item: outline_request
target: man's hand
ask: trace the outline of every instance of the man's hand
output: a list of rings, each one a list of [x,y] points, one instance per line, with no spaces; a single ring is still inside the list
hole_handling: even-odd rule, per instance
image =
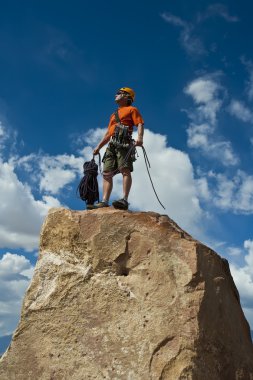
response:
[[[93,151],[93,155],[95,155],[99,154],[99,150],[100,150],[97,146]]]
[[[135,146],[142,146],[143,145],[143,141],[142,140],[138,140],[136,141],[135,142]]]

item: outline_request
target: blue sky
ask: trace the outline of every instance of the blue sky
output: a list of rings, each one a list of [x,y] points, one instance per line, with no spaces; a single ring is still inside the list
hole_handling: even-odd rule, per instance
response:
[[[245,313],[253,330],[253,165],[253,62],[251,37],[253,4],[249,1],[174,1],[138,2],[128,1],[127,5],[114,1],[93,3],[73,0],[65,3],[59,1],[27,2],[10,1],[2,4],[0,18],[0,195],[2,201],[0,207],[0,336],[11,335],[18,321],[22,297],[31,277],[37,259],[39,230],[50,206],[83,209],[83,203],[75,197],[75,190],[81,176],[83,161],[90,159],[92,150],[103,134],[111,113],[115,110],[114,95],[118,87],[129,86],[136,90],[136,105],[144,116],[146,129],[144,143],[151,162],[151,174],[167,214],[195,237],[207,244],[229,260],[233,276],[239,289]],[[131,209],[163,212],[156,200],[151,188],[141,154],[135,165],[134,183],[130,197]],[[121,196],[120,178],[116,177],[112,199]]]

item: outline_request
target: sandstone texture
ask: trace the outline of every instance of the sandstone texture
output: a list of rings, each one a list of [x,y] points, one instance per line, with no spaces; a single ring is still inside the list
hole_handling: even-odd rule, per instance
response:
[[[231,275],[227,261],[180,229],[169,217],[150,212],[131,212],[108,209],[85,211],[72,211],[61,208],[51,210],[42,228],[39,257],[32,281],[24,299],[20,321],[9,348],[0,360],[0,380],[87,380],[91,379],[148,380],[253,380],[253,349],[249,326],[241,309],[239,296]]]

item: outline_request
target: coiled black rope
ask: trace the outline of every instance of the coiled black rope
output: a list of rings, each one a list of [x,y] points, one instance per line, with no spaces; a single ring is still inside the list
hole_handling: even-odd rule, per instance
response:
[[[79,193],[79,197],[88,204],[94,204],[94,202],[99,201],[99,191],[97,178],[98,172],[98,165],[95,163],[94,154],[92,160],[84,163],[83,166],[83,171],[84,175],[79,184],[77,188],[76,193]],[[101,157],[99,152],[99,168],[101,174],[101,168]]]

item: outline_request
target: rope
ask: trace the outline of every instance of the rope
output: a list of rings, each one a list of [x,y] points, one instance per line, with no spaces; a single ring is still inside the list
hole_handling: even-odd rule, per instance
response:
[[[151,176],[149,170],[150,167],[151,169],[151,166],[145,149],[143,145],[142,147],[143,153],[146,166],[150,181],[154,192],[158,201],[164,210],[165,210],[165,208],[159,199],[159,198],[156,191],[154,187],[153,180],[152,182]]]
[[[76,193],[79,192],[80,198],[88,204],[94,204],[95,201],[99,201],[99,194],[97,177],[98,173],[98,166],[101,174],[102,173],[101,166],[101,157],[99,152],[99,165],[96,164],[94,157],[94,154],[92,160],[83,164],[84,175],[79,184],[77,188]]]

